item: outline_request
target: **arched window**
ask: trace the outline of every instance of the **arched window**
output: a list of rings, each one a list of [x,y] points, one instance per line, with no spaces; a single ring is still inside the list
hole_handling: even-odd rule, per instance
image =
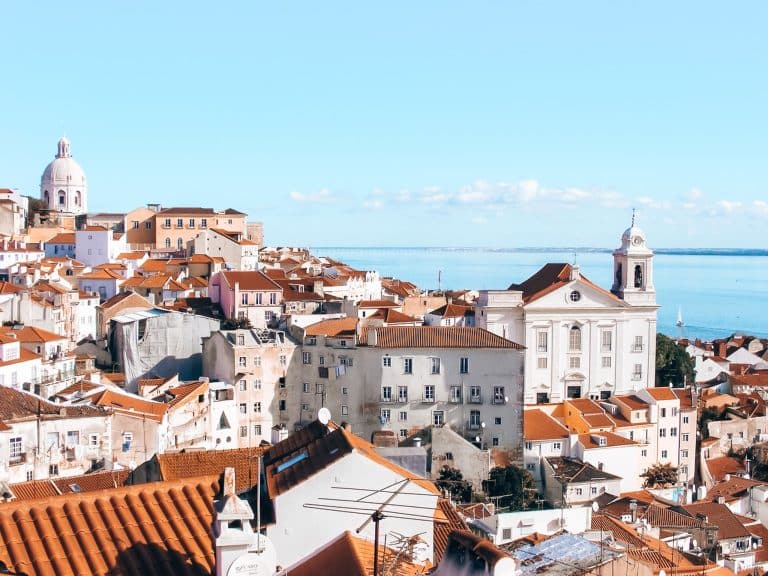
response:
[[[171,246],[171,241],[170,237],[167,237],[165,240],[165,246],[166,248],[170,248]]]
[[[46,205],[49,205],[50,202],[49,193],[46,189],[44,192],[44,201]]]
[[[577,326],[572,326],[569,332],[569,351],[581,351],[581,329]]]
[[[634,288],[641,288],[643,283],[643,274],[641,265],[635,265],[634,274]]]
[[[63,190],[59,190],[59,197],[58,204],[63,207],[66,203],[66,194]]]
[[[75,204],[76,206],[80,206],[81,204],[81,195],[80,191],[77,191],[75,195]]]
[[[619,262],[616,271],[616,275],[615,282],[616,286],[621,286],[622,282],[622,264],[623,263]]]
[[[178,249],[182,249],[183,247],[183,240],[180,236],[177,240],[177,247]]]

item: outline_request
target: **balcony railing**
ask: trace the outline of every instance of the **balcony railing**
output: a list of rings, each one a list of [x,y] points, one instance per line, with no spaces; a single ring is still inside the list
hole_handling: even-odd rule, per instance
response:
[[[9,456],[9,465],[13,466],[14,465],[24,464],[27,460],[27,453],[20,453],[22,454],[17,454]]]
[[[429,395],[425,395],[421,397],[421,402],[427,404],[431,404],[436,403],[436,398],[434,395],[430,396]]]
[[[507,403],[507,401],[506,397],[500,396],[494,396],[493,401],[492,403],[495,404],[499,405],[503,405]]]
[[[478,393],[479,394],[472,394],[469,396],[468,403],[471,404],[481,404],[482,402],[482,395]]]
[[[460,394],[452,394],[449,399],[449,402],[453,404],[461,404],[463,400],[462,395]]]

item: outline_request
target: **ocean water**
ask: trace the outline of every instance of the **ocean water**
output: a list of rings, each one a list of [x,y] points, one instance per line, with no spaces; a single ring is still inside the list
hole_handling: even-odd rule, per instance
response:
[[[708,339],[724,337],[736,332],[768,337],[768,252],[758,250],[746,251],[734,250],[702,251],[666,250],[656,252],[654,259],[654,282],[657,293],[659,331],[672,336]],[[376,270],[383,276],[392,276],[413,282],[423,289],[437,289],[439,280],[442,289],[506,289],[510,284],[522,282],[545,264],[553,262],[579,263],[583,275],[608,290],[612,285],[613,261],[610,250],[529,249],[509,250],[474,248],[446,248],[312,247],[313,254],[330,256],[358,268]],[[675,327],[679,307],[682,312],[686,327]]]

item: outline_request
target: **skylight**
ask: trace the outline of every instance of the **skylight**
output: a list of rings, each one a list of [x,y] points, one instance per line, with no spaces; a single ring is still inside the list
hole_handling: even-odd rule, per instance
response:
[[[308,457],[306,451],[296,455],[278,465],[276,469],[276,473],[280,473],[288,469],[298,463],[302,461]]]

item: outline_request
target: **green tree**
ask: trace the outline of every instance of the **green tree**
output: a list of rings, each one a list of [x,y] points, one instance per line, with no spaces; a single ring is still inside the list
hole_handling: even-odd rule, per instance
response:
[[[663,464],[656,464],[648,468],[641,476],[645,478],[644,487],[649,488],[663,488],[678,484],[678,468],[673,466],[669,463]]]
[[[446,491],[450,494],[452,499],[463,503],[472,501],[472,490],[470,482],[463,479],[463,475],[461,471],[455,468],[450,467],[446,465],[440,471],[439,476],[435,484],[442,491]]]
[[[656,372],[656,386],[668,386],[670,382],[676,387],[683,387],[686,383],[690,384],[694,382],[694,364],[692,359],[683,348],[678,345],[670,338],[658,332],[656,340],[656,358],[655,362]]]
[[[491,498],[496,500],[497,508],[507,508],[512,511],[528,509],[535,500],[536,496],[536,485],[532,476],[528,471],[513,465],[498,467],[491,470],[488,481],[486,481],[486,492]]]

